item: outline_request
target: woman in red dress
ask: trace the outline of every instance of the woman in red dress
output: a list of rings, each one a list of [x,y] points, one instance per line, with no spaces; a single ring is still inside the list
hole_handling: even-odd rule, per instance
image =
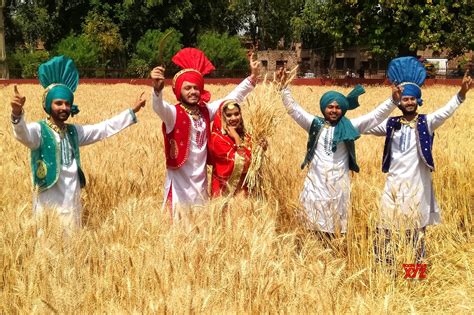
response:
[[[212,130],[211,139],[209,143],[209,149],[212,167],[211,196],[216,197],[229,194],[234,195],[242,191],[247,194],[247,188],[244,182],[251,160],[251,140],[250,135],[246,132],[241,112],[240,105],[233,100],[226,100],[221,105],[214,119]]]

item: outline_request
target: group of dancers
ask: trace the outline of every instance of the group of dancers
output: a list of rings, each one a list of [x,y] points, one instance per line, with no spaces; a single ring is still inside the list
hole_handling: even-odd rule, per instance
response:
[[[388,237],[392,229],[409,231],[419,245],[420,260],[424,257],[424,233],[427,226],[441,222],[440,210],[435,200],[431,174],[435,169],[432,152],[434,131],[449,118],[466,98],[466,94],[472,86],[472,79],[467,71],[462,80],[459,92],[451,98],[445,106],[429,114],[419,114],[418,109],[423,104],[421,87],[426,79],[426,69],[415,57],[400,57],[391,61],[388,68],[388,77],[392,84],[391,96],[368,114],[352,119],[345,118],[346,111],[359,107],[358,97],[365,91],[359,84],[346,96],[336,91],[327,91],[319,100],[321,113],[317,115],[307,112],[295,101],[288,86],[281,90],[283,105],[296,123],[308,133],[307,149],[300,168],[308,168],[300,199],[305,214],[304,223],[308,228],[330,239],[337,235],[346,233],[350,198],[350,171],[359,172],[355,148],[356,141],[363,133],[385,137],[382,168],[387,177],[381,201],[379,229]],[[246,96],[254,90],[259,74],[259,62],[249,58],[251,74],[222,99],[211,101],[211,93],[205,89],[204,76],[215,69],[202,51],[194,48],[183,48],[171,60],[182,69],[172,79],[172,90],[176,98],[174,104],[163,100],[164,76],[165,69],[160,65],[151,70],[153,110],[161,120],[167,169],[164,187],[164,206],[173,218],[179,218],[179,209],[196,205],[204,205],[209,198],[207,171],[208,163],[213,168],[209,195],[216,197],[247,193],[244,179],[250,165],[252,148],[251,136],[245,127],[240,106]],[[111,136],[137,122],[136,115],[145,104],[142,95],[130,108],[111,118],[95,125],[67,124],[68,118],[80,113],[73,97],[80,77],[72,60],[64,56],[58,56],[41,65],[38,71],[39,82],[45,88],[42,106],[48,117],[38,122],[26,123],[24,107],[26,100],[15,85],[11,104],[12,110],[11,119],[14,137],[31,150],[31,166],[34,190],[33,211],[35,215],[43,213],[46,209],[55,209],[65,227],[73,229],[81,226],[81,211],[80,190],[86,183],[80,158],[80,146],[91,144]],[[281,67],[275,77],[283,83],[287,80],[288,72]],[[389,117],[396,108],[400,109],[401,115]]]

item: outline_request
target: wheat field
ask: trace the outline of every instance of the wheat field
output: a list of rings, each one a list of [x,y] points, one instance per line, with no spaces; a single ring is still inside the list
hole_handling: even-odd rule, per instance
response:
[[[381,171],[383,139],[365,135],[357,141],[357,154],[361,172],[352,176],[352,212],[347,237],[334,240],[329,246],[302,229],[298,220],[299,196],[305,175],[300,169],[306,146],[306,134],[285,113],[269,143],[264,184],[267,194],[266,202],[253,199],[215,200],[190,214],[188,221],[171,222],[161,208],[165,170],[161,121],[151,108],[151,88],[147,86],[81,84],[74,99],[82,112],[69,121],[80,124],[99,122],[129,107],[143,90],[149,98],[146,107],[137,114],[139,122],[114,137],[81,149],[81,161],[89,184],[82,192],[83,228],[66,238],[54,214],[32,219],[32,199],[28,149],[13,138],[10,121],[10,101],[14,86],[0,86],[0,137],[1,141],[0,240],[1,263],[0,294],[0,313],[275,313],[383,314],[388,313],[474,313],[474,233],[473,225],[474,189],[471,181],[474,176],[473,124],[474,92],[470,93],[455,115],[437,130],[434,147],[436,171],[433,175],[436,196],[442,212],[443,224],[429,227],[427,232],[428,276],[426,280],[406,280],[401,264],[410,260],[410,252],[400,249],[394,269],[375,263],[372,244],[379,200],[384,184],[384,175]],[[331,88],[348,94],[350,88],[295,86],[292,90],[294,98],[308,111],[319,114],[319,97]],[[424,104],[420,112],[429,113],[443,105],[458,91],[458,87],[432,86],[423,89]],[[27,99],[25,107],[27,122],[45,118],[41,105],[42,90],[39,85],[19,85],[19,90]],[[389,87],[369,87],[360,99],[361,107],[347,114],[354,117],[367,112],[390,96]],[[234,86],[207,86],[215,99],[225,96]],[[170,87],[165,87],[165,100],[174,101]],[[247,103],[244,107],[243,118],[248,114]],[[283,107],[279,101],[273,105]]]

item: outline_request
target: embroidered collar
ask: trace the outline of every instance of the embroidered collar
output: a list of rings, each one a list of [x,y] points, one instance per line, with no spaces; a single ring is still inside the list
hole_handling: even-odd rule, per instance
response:
[[[403,117],[400,118],[400,123],[409,127],[413,129],[414,127],[415,129],[418,119],[418,114],[415,118],[410,121],[408,121]]]
[[[325,128],[330,128],[332,126],[331,123],[325,120],[323,126]]]
[[[50,117],[49,116],[46,120],[47,125],[54,131],[59,134],[59,135],[62,139],[65,136],[67,127],[66,124],[65,124],[63,128],[58,127],[58,126],[51,121]]]

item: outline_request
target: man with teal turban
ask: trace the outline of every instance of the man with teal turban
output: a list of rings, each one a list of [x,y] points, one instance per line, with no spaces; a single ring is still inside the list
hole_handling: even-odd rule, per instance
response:
[[[136,113],[145,105],[145,101],[140,97],[130,110],[128,109],[116,116],[99,124],[83,126],[66,123],[70,115],[74,116],[79,112],[78,108],[74,103],[74,92],[78,84],[79,77],[78,72],[72,60],[63,56],[59,56],[52,59],[40,66],[38,72],[41,85],[45,88],[42,107],[49,117],[40,121],[27,124],[24,119],[24,106],[26,98],[20,94],[16,85],[14,87],[14,95],[11,102],[13,131],[15,138],[31,150],[31,164],[34,189],[33,214],[41,214],[46,209],[55,208],[67,232],[81,225],[81,213],[80,190],[85,184],[85,177],[82,171],[79,146],[87,145],[112,136],[132,124],[136,123]]]
[[[284,106],[289,114],[308,134],[307,151],[301,169],[308,165],[308,171],[300,198],[304,208],[304,223],[307,228],[315,232],[323,239],[332,239],[338,233],[345,233],[347,229],[348,210],[350,199],[350,183],[349,170],[356,172],[360,170],[357,164],[355,150],[355,140],[359,138],[361,133],[372,128],[384,120],[396,107],[395,103],[399,97],[399,90],[393,90],[392,98],[385,101],[370,113],[354,119],[345,118],[346,111],[359,107],[358,97],[366,91],[358,84],[347,96],[335,91],[326,92],[320,99],[320,109],[323,116],[316,116],[307,112],[293,99],[288,88],[283,88],[281,92]],[[280,69],[277,74],[282,83],[287,81],[287,73],[284,69]]]

